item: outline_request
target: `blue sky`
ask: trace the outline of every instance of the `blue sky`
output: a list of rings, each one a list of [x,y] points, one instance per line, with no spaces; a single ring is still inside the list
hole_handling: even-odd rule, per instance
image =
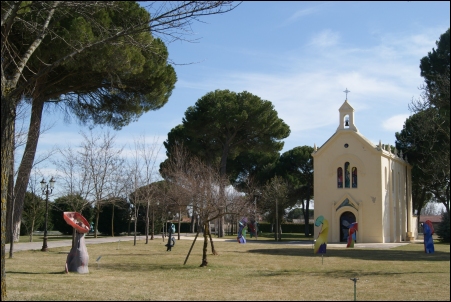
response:
[[[435,41],[450,27],[450,2],[280,2],[244,2],[233,11],[222,15],[208,16],[201,19],[204,23],[195,23],[192,28],[194,33],[189,39],[199,39],[196,43],[182,42],[167,43],[170,58],[174,65],[178,80],[169,102],[160,110],[146,113],[137,121],[116,132],[117,145],[132,144],[134,139],[144,135],[151,141],[157,140],[162,143],[171,129],[182,122],[186,109],[207,93],[219,89],[227,89],[237,92],[247,91],[273,103],[280,117],[290,126],[291,134],[285,141],[283,152],[298,146],[321,146],[335,131],[338,125],[338,110],[345,99],[344,89],[349,89],[348,101],[355,108],[355,124],[361,133],[374,143],[394,144],[396,131],[400,131],[406,118],[411,114],[408,108],[410,101],[419,97],[423,80],[420,76],[419,62],[435,45]],[[77,146],[82,138],[78,131],[88,129],[73,122],[68,125],[58,113],[47,111],[43,123],[54,126],[40,137],[38,153],[52,147]],[[165,147],[160,150],[160,161],[165,160]]]

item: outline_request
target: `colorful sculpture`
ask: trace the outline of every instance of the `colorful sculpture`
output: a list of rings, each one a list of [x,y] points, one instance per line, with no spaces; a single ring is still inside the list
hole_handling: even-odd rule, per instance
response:
[[[423,225],[424,243],[424,247],[425,253],[434,253],[434,245],[432,236],[434,233],[434,228],[431,221],[429,220],[427,220]]]
[[[63,215],[64,220],[76,230],[75,241],[67,257],[65,268],[66,273],[71,272],[77,272],[81,274],[89,273],[88,264],[89,260],[89,256],[87,250],[84,237],[85,233],[89,232],[90,228],[90,224],[80,213],[76,212],[64,212]]]
[[[349,225],[347,243],[347,248],[353,248],[356,240],[356,233],[358,230],[358,223],[356,222],[354,222]]]
[[[168,242],[165,246],[167,247],[167,251],[171,251],[172,248],[175,244],[175,237],[174,239],[173,235],[175,232],[175,226],[172,222],[170,226],[168,229]]]
[[[329,224],[327,219],[323,219],[325,218],[323,216],[319,216],[315,221],[315,226],[317,227],[321,226],[321,229],[319,233],[318,237],[315,242],[314,249],[314,253],[323,254],[325,254],[327,245],[328,231]]]
[[[237,239],[238,243],[244,244],[245,242],[246,244],[246,238],[245,240],[246,232],[245,228],[247,225],[247,217],[243,217],[239,222],[239,227]]]
[[[248,222],[248,228],[250,235],[251,239],[253,235],[255,237],[257,238],[257,236],[258,228],[257,223],[253,218],[249,224]]]

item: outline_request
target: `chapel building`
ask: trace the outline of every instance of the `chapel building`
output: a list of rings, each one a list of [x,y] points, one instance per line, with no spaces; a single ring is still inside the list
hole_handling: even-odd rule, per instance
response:
[[[391,151],[389,145],[383,146],[380,141],[376,146],[361,134],[355,125],[354,111],[347,99],[339,109],[339,125],[335,133],[318,149],[315,144],[312,155],[314,163],[314,213],[315,219],[321,215],[329,221],[328,242],[346,242],[348,235],[348,227],[351,222],[358,222],[358,229],[356,239],[356,243],[383,243],[409,241],[417,237],[417,219],[412,210],[411,166],[403,156],[402,153],[398,154],[397,150]],[[317,237],[321,227],[314,227],[314,236]]]

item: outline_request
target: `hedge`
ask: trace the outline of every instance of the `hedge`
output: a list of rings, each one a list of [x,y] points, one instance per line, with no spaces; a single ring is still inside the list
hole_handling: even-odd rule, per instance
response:
[[[304,228],[304,224],[302,223],[284,223],[282,224],[281,225],[282,233],[300,233],[304,234],[305,229]],[[259,231],[267,233],[273,232],[271,223],[258,223]],[[314,224],[309,224],[309,227],[310,233],[313,233]]]

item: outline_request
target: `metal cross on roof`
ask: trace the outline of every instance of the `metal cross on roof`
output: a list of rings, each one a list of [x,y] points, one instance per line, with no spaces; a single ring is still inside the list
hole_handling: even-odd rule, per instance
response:
[[[346,88],[346,90],[342,92],[345,92],[346,94],[346,101],[347,99],[347,95],[350,91]]]

